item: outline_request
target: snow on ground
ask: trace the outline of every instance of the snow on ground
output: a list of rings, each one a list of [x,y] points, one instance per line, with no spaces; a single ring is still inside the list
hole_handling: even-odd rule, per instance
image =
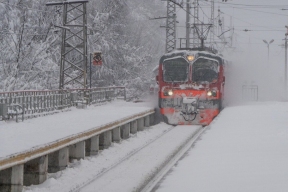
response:
[[[74,108],[70,111],[27,120],[17,123],[13,121],[9,122],[1,122],[0,127],[0,159],[13,154],[52,142],[93,128],[126,118],[132,115],[153,109],[152,105],[148,103],[134,103],[122,101],[114,101],[105,105],[97,106],[91,106],[85,109],[78,109]]]
[[[190,150],[183,159],[179,161],[157,188],[152,191],[161,192],[176,192],[174,191],[188,192],[192,191],[199,192],[269,192],[283,192],[288,190],[288,106],[288,102],[271,102],[267,103],[258,103],[241,106],[227,107],[221,113],[212,123],[209,128],[197,143]]]
[[[154,191],[161,192],[180,191],[213,192],[217,191],[226,192],[280,192],[287,191],[288,185],[288,102],[260,102],[247,105],[227,107],[221,113],[210,125],[207,130],[196,143],[176,165]],[[14,153],[79,132],[101,124],[105,124],[136,112],[151,109],[146,103],[138,103],[114,102],[107,105],[93,107],[83,110],[79,109],[44,117],[27,120],[22,123],[0,123],[0,157]],[[24,192],[37,192],[70,191],[86,183],[92,183],[84,190],[94,192],[95,184],[93,178],[102,175],[97,180],[103,182],[95,187],[101,187],[96,191],[104,191],[108,189],[122,188],[131,189],[137,181],[145,179],[140,177],[147,170],[143,166],[141,170],[126,165],[126,176],[121,172],[116,172],[106,179],[102,174],[114,167],[118,167],[117,163],[145,145],[152,142],[164,132],[169,132],[170,126],[164,124],[160,124],[137,134],[119,144],[114,143],[109,149],[102,151],[99,155],[71,163],[67,169],[55,174],[49,174],[50,178],[41,185],[25,187]],[[143,162],[153,162],[155,157],[169,151],[168,147],[159,151],[149,151],[147,156],[142,154]],[[131,161],[137,166],[137,158]],[[118,185],[112,185],[109,181],[116,183]],[[171,141],[164,146],[175,142]],[[122,183],[124,177],[126,181]]]

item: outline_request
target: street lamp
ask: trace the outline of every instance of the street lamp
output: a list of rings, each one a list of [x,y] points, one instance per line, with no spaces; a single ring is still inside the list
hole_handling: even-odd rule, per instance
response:
[[[288,26],[285,26],[285,27],[287,30],[287,32],[285,34],[285,67],[284,72],[285,70],[285,77],[284,79],[285,83],[284,81],[285,91],[285,99],[287,99],[287,46],[288,48],[287,41],[288,31]]]
[[[274,42],[273,38],[269,43],[265,40],[262,41],[266,44],[267,44],[268,50],[268,62],[269,60],[269,45],[273,42]]]
[[[272,39],[269,43],[265,40],[262,41],[267,44],[268,50],[268,62],[269,60],[269,46],[272,42],[273,44],[274,39]]]

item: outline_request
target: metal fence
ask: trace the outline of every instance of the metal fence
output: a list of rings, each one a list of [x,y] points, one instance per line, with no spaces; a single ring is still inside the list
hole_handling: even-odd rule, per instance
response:
[[[126,101],[126,91],[125,87],[100,87],[102,88],[80,89],[54,90],[36,91],[22,91],[4,92],[0,92],[0,116],[2,119],[9,119],[15,117],[18,123],[18,116],[20,115],[22,119],[34,117],[42,115],[51,114],[58,112],[62,110],[66,110],[73,106],[85,106],[93,104],[112,100],[116,98],[121,98]]]
[[[256,85],[243,85],[242,88],[242,100],[247,101],[258,101],[258,86]]]

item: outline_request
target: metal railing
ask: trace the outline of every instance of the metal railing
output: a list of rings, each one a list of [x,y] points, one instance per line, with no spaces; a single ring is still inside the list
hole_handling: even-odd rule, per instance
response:
[[[73,106],[83,105],[87,106],[92,104],[110,101],[116,98],[121,98],[126,100],[126,91],[125,87],[100,87],[102,88],[80,89],[54,90],[36,91],[31,90],[27,91],[0,92],[0,116],[3,119],[8,119],[16,117],[16,121],[18,121],[18,115],[22,115],[22,120],[24,120],[24,117],[28,118],[42,115],[55,113],[62,110],[68,109]]]

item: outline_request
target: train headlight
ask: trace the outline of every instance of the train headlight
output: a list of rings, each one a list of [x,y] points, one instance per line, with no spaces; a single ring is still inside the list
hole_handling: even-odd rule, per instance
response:
[[[188,61],[192,61],[196,58],[192,55],[188,55],[187,57]]]
[[[173,95],[173,91],[171,90],[170,90],[167,92],[169,96],[172,96]]]
[[[212,97],[210,96],[216,97],[217,96],[217,92],[213,90],[212,91],[208,91],[207,94],[207,96]]]
[[[164,96],[172,96],[173,94],[173,90],[171,89],[169,90],[165,90],[164,92]]]

